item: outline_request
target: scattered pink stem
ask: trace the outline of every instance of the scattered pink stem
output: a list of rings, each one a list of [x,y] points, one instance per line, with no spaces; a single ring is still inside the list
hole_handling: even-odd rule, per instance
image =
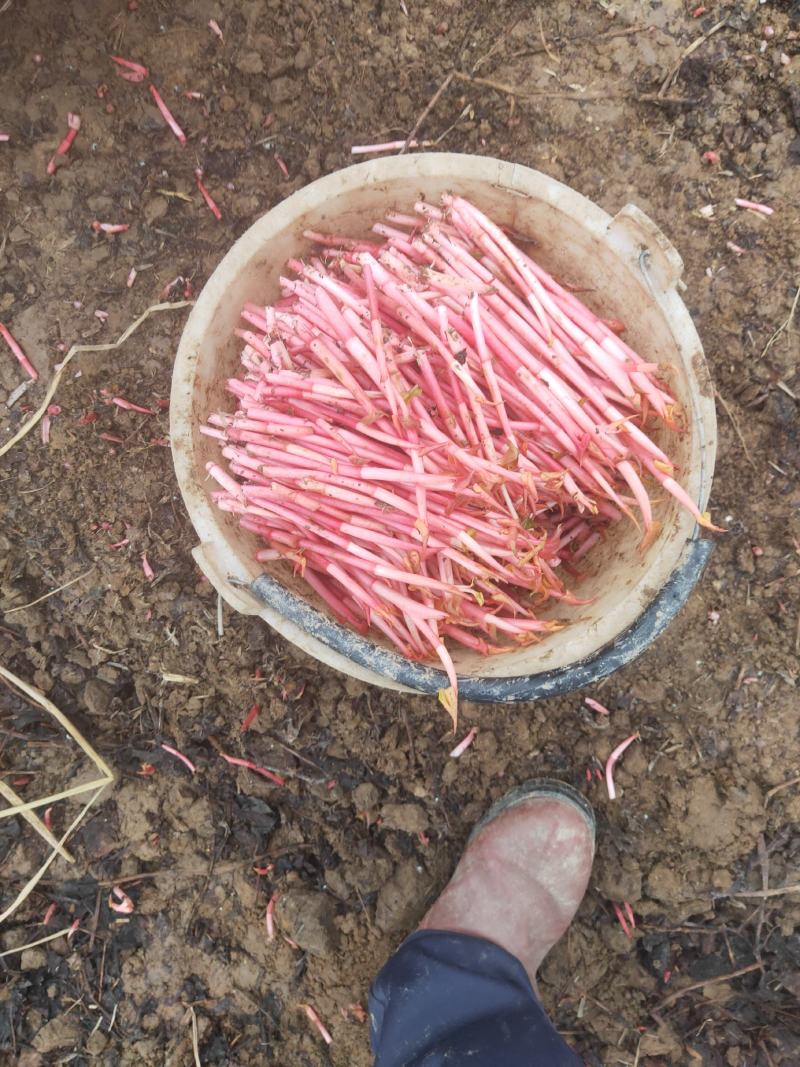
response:
[[[616,764],[622,755],[632,743],[641,737],[638,732],[628,737],[612,751],[606,763],[605,770],[605,776],[608,794],[610,800],[616,799],[616,793],[613,775],[613,771]]]
[[[116,396],[110,399],[110,402],[121,409],[153,416],[158,413],[153,410],[134,403],[122,397]]]
[[[56,150],[56,152],[47,165],[47,173],[50,175],[54,174],[56,169],[56,157],[66,155],[76,137],[81,125],[81,121],[80,116],[74,113],[68,113],[67,119],[68,127],[68,132]]]
[[[326,1043],[330,1045],[333,1039],[314,1008],[308,1004],[302,1004],[298,1006],[303,1010],[307,1017],[317,1029]]]
[[[766,216],[770,216],[774,213],[774,209],[765,204],[740,198],[735,198],[734,202],[736,206],[744,209],[748,209]]]
[[[379,153],[389,151],[396,151],[404,147],[406,143],[404,139],[402,140],[376,144],[360,145],[355,145],[351,147],[351,154],[355,155]],[[415,140],[411,140],[408,145],[409,148],[416,148],[420,147],[419,142]]]
[[[462,740],[457,744],[449,754],[450,758],[459,758],[470,746],[473,742],[477,734],[477,727],[472,727]]]
[[[141,82],[150,75],[146,67],[134,61],[128,60],[118,56],[110,56],[111,60],[117,65],[117,74],[125,80],[136,83]]]
[[[182,761],[192,774],[196,774],[196,768],[192,761],[177,749],[162,742],[161,748],[165,751]]]
[[[220,752],[221,757],[230,764],[248,769],[268,779],[278,786],[285,786],[285,779],[276,773],[269,770],[256,764],[252,761],[231,756],[224,753]]]
[[[31,363],[18,343],[4,324],[0,323],[0,334],[6,342],[12,353],[18,361],[25,372],[34,381],[38,379],[38,372]]]
[[[590,697],[586,697],[584,700],[585,704],[597,713],[605,715],[610,715],[610,711],[602,704]]]
[[[46,828],[52,832],[53,827],[52,824],[52,806],[47,808],[46,808],[43,814],[43,822]]]
[[[636,929],[636,922],[634,913],[632,907],[628,901],[624,901],[623,906],[630,925],[632,929]]]
[[[729,250],[733,252],[738,256],[746,253],[746,249],[731,241],[727,241],[726,246]]]
[[[152,582],[155,578],[155,573],[148,560],[146,552],[143,552],[141,558],[143,571],[147,580]]]
[[[709,165],[718,165],[720,162],[720,157],[718,153],[712,150],[707,150],[702,155],[702,160]]]
[[[224,36],[222,31],[215,19],[212,18],[208,20],[208,25],[212,32],[222,41],[224,41]]]
[[[96,220],[91,223],[92,229],[96,232],[101,232],[112,235],[125,232],[130,228],[130,224],[122,224],[102,223]]]
[[[620,906],[617,902],[612,902],[612,906],[619,923],[626,937],[632,938],[632,931]],[[630,904],[626,906],[630,909]]]
[[[0,133],[0,142],[8,142],[10,139],[10,135],[7,133]]]
[[[127,915],[132,914],[135,909],[133,901],[120,887],[115,885],[111,889],[108,902],[110,910],[116,913]]]
[[[186,144],[187,140],[186,136],[162,98],[160,94],[154,85],[150,84],[149,89],[155,103],[162,115],[168,125],[182,145]]]
[[[273,872],[274,868],[274,864],[269,864],[263,867],[254,867],[253,869],[256,874],[260,876],[267,876]]]
[[[258,705],[254,704],[250,709],[240,727],[240,731],[243,732],[247,731],[259,714],[260,710]]]
[[[47,908],[42,921],[42,924],[46,926],[49,924],[57,910],[57,904],[53,901]]]
[[[198,167],[195,172],[197,187],[207,205],[217,220],[220,221],[222,217],[220,209],[209,193],[202,180],[203,171]]]
[[[285,162],[280,155],[276,154],[275,156],[275,160],[284,178],[287,179],[289,178],[289,171],[287,166]]]
[[[265,921],[268,941],[273,941],[275,937],[275,933],[274,914],[275,906],[279,896],[279,892],[275,891],[270,898],[266,910]]]
[[[68,931],[66,935],[67,941],[70,942],[79,928],[81,924],[81,919],[79,918],[74,920],[70,926]]]
[[[137,274],[136,269],[132,267],[129,272],[126,282],[126,287],[131,288],[134,284]]]

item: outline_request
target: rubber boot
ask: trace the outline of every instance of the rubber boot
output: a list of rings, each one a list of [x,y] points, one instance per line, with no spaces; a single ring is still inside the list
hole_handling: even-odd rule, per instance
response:
[[[536,973],[548,952],[568,929],[588,886],[595,846],[595,819],[591,807],[583,796],[562,782],[536,779],[521,786],[500,799],[474,829],[450,882],[421,922],[420,929],[452,931],[480,937],[496,943],[521,961],[535,990]]]

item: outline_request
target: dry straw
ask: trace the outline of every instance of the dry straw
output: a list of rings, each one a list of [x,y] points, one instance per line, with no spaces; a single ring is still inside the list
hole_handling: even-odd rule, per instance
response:
[[[194,301],[182,301],[178,302],[166,302],[153,305],[146,309],[123,333],[115,342],[92,345],[72,345],[49,384],[44,397],[37,410],[7,442],[0,446],[0,458],[4,455],[30,432],[34,428],[44,415],[72,358],[79,353],[94,353],[112,350],[121,346],[150,315],[157,312],[181,309],[192,305]]]
[[[31,801],[23,801],[14,790],[0,779],[0,792],[11,805],[0,811],[0,818],[21,815],[40,835],[50,848],[50,852],[38,870],[28,881],[11,904],[0,915],[0,923],[5,922],[30,895],[58,855],[73,863],[72,858],[65,848],[65,843],[81,822],[90,808],[114,779],[113,771],[80,732],[46,696],[1,665],[0,677],[46,711],[61,726],[92,762],[98,771],[98,778]],[[36,814],[37,809],[71,797],[85,796],[91,794],[59,840],[52,834]],[[21,951],[27,945],[9,951]],[[33,943],[39,944],[50,937]],[[60,932],[51,936],[60,936]]]

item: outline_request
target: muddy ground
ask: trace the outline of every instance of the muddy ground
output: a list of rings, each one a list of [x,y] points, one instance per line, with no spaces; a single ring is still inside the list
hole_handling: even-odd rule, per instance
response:
[[[0,17],[0,193],[0,316],[28,351],[42,378],[0,416],[3,441],[39,402],[66,345],[114,340],[179,275],[171,296],[200,288],[232,241],[261,214],[306,182],[348,164],[350,144],[404,137],[451,69],[522,90],[519,94],[456,79],[419,131],[448,149],[515,159],[563,180],[612,212],[632,200],[658,221],[684,257],[687,301],[704,342],[719,396],[720,446],[713,512],[728,528],[686,609],[650,652],[592,691],[613,710],[609,721],[588,713],[579,694],[520,707],[463,705],[463,726],[479,726],[477,741],[460,761],[448,760],[448,722],[433,702],[369,689],[313,663],[257,622],[226,611],[218,637],[216,600],[189,556],[195,541],[172,476],[164,403],[185,309],[150,319],[122,349],[78,358],[58,389],[49,445],[37,429],[0,461],[0,638],[3,664],[47,694],[89,737],[119,778],[73,839],[74,867],[59,860],[3,928],[2,948],[18,946],[79,921],[76,933],[1,959],[0,1059],[7,1063],[192,1064],[192,1017],[202,1064],[369,1065],[364,1008],[369,981],[447,878],[472,823],[502,791],[532,775],[556,775],[586,790],[600,817],[594,881],[574,926],[546,963],[540,988],[557,1024],[591,1064],[766,1066],[800,1063],[800,905],[796,894],[735,895],[798,883],[800,798],[798,733],[800,381],[796,325],[768,341],[788,316],[800,277],[800,4],[787,2],[695,3],[622,0],[537,3],[386,0],[200,2],[2,0]],[[27,799],[85,781],[89,766],[39,707],[2,690],[2,774]],[[13,818],[0,821],[3,903],[9,903],[46,854],[30,828]],[[182,150],[141,86],[117,77],[109,52],[144,62],[190,139]],[[643,740],[624,757],[617,803],[584,773],[635,729]],[[81,114],[82,131],[53,177],[45,169],[65,131],[67,110]],[[285,772],[285,789],[222,761],[219,749]],[[25,378],[5,349],[0,357],[0,402]],[[639,923],[632,940],[617,925],[611,902],[630,901]],[[198,164],[223,216],[217,223],[196,193],[193,170]],[[128,917],[109,910],[109,885],[121,884],[135,905]],[[771,203],[771,219],[733,208],[735,195]],[[334,1035],[328,1048],[301,1011],[311,1003]],[[715,31],[681,63],[666,97],[652,99],[691,43]],[[266,938],[265,904],[277,890],[276,940]],[[63,801],[51,813],[60,833],[78,809]],[[117,237],[93,233],[91,221],[131,224]],[[115,395],[156,410],[151,417],[108,404]],[[176,746],[197,765],[193,775],[160,744]],[[239,727],[254,702],[261,711],[246,734]],[[82,574],[75,584],[29,608],[24,606]]]

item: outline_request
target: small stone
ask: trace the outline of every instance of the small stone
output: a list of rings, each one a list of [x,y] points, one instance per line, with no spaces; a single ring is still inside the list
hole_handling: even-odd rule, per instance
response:
[[[21,953],[20,962],[20,969],[23,971],[35,970],[45,967],[47,960],[46,952],[41,946],[27,949]]]
[[[168,203],[165,197],[155,196],[148,200],[143,209],[143,213],[146,221],[151,224],[164,217],[168,209]]]
[[[280,77],[273,80],[270,84],[270,98],[273,103],[277,104],[284,103],[294,98],[297,93],[297,85],[295,81],[288,77]]]
[[[747,574],[753,574],[755,570],[755,565],[752,553],[748,545],[740,545],[736,552],[736,560],[740,570]]]
[[[235,63],[236,68],[243,73],[254,75],[261,74],[265,71],[263,60],[259,53],[254,51],[248,51],[240,54]]]
[[[288,933],[303,950],[314,956],[323,957],[331,955],[338,948],[339,934],[334,922],[336,912],[334,903],[326,894],[298,888],[284,893],[278,903],[276,917],[281,928],[288,927]]]
[[[43,1057],[31,1048],[20,1050],[20,1055],[16,1062],[18,1067],[41,1067],[44,1063]]]
[[[675,904],[682,900],[687,895],[683,889],[680,877],[667,863],[660,863],[652,868],[646,880],[646,889],[648,896],[665,904]]]
[[[45,693],[49,693],[54,684],[53,679],[49,673],[40,669],[34,671],[33,679],[35,686]]]
[[[85,1044],[86,1051],[91,1055],[100,1055],[106,1048],[109,1041],[108,1036],[99,1030],[95,1030],[88,1038]]]
[[[82,1027],[75,1017],[60,1015],[45,1024],[33,1038],[32,1043],[37,1052],[45,1054],[64,1048],[77,1048],[82,1036]]]
[[[225,94],[220,99],[220,108],[223,112],[228,113],[236,109],[237,104],[235,98],[229,94]]]
[[[385,804],[381,811],[382,824],[384,828],[399,830],[409,833],[419,833],[425,831],[429,824],[426,812],[421,805],[410,803],[404,804]]]
[[[311,66],[313,55],[311,48],[306,43],[299,47],[294,59],[294,68],[298,71],[305,71]]]
[[[399,863],[392,875],[383,885],[379,892],[376,905],[375,922],[379,929],[386,933],[410,929],[421,916],[430,886],[430,880],[426,873],[412,859]]]
[[[70,686],[76,686],[81,684],[85,678],[85,674],[83,670],[76,665],[67,663],[62,668],[60,672],[60,679],[63,684]]]
[[[112,694],[108,686],[103,682],[93,679],[85,684],[83,695],[84,702],[88,711],[93,715],[100,717],[104,716],[107,712],[111,702]]]
[[[362,783],[353,790],[352,795],[352,799],[357,812],[369,811],[377,807],[380,799],[380,793],[377,787],[371,783]]]

